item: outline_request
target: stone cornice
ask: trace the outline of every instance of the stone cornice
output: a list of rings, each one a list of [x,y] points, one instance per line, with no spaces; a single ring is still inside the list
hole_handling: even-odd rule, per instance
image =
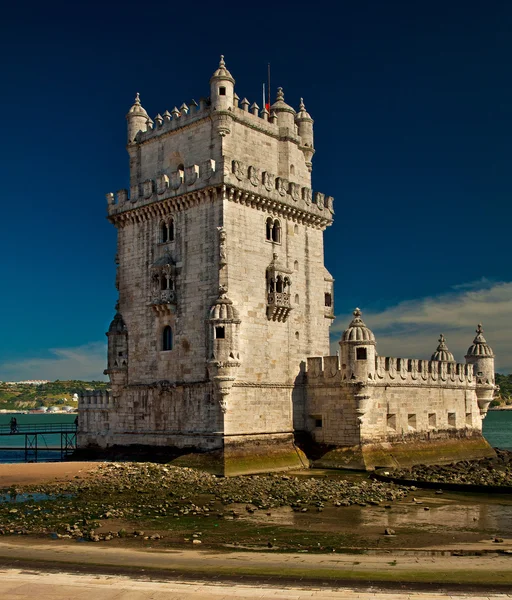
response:
[[[202,189],[155,201],[153,200],[132,209],[110,214],[107,219],[117,227],[122,227],[131,223],[138,223],[165,216],[172,213],[179,212],[206,202],[214,202],[220,198],[247,206],[289,219],[293,221],[319,229],[324,229],[333,223],[329,212],[329,219],[321,214],[316,215],[299,208],[255,193],[249,192],[232,185],[219,185],[215,186],[209,186]]]

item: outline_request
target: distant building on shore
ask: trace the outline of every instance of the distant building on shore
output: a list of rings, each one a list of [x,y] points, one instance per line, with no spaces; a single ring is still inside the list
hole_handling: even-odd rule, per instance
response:
[[[50,380],[26,380],[24,381],[12,381],[0,382],[6,385],[13,385],[11,386],[20,385],[33,385],[35,386],[50,383]]]
[[[222,60],[210,80],[210,97],[150,118],[137,96],[127,115],[131,189],[107,194],[109,221],[118,229],[116,285],[120,297],[107,336],[110,391],[87,391],[80,395],[78,443],[80,447],[138,446],[174,448],[191,455],[180,463],[202,465],[220,474],[254,473],[308,465],[308,459],[298,447],[315,448],[316,466],[366,469],[490,456],[495,453],[482,436],[482,422],[495,390],[493,352],[484,339],[481,325],[463,363],[456,363],[442,336],[431,360],[377,356],[375,334],[365,324],[358,308],[340,341],[339,355],[329,356],[329,328],[334,318],[333,279],[324,264],[323,231],[333,223],[333,198],[311,189],[312,160],[314,152],[313,121],[301,99],[298,110],[286,103],[280,87],[274,104],[261,107],[235,94],[235,81]],[[351,286],[350,256],[359,248],[346,248],[341,237],[338,258],[347,265],[340,291]],[[363,206],[360,220],[344,225],[361,230],[361,245],[371,233],[365,230]],[[379,254],[367,270],[388,268]]]

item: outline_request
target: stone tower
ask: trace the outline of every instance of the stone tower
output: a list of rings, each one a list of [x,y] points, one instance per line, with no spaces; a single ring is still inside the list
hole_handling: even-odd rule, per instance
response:
[[[205,453],[201,457],[217,472],[226,474],[286,468],[302,463],[293,441],[294,429],[304,429],[304,365],[307,357],[329,354],[328,332],[333,316],[333,280],[324,266],[323,231],[333,220],[333,198],[312,191],[313,122],[301,99],[299,113],[286,103],[281,87],[269,111],[236,96],[235,81],[222,58],[210,81],[209,97],[167,111],[151,120],[138,97],[127,115],[131,189],[107,195],[109,221],[118,229],[117,265],[118,310],[108,334],[109,352],[107,373],[113,386],[108,400],[88,403],[81,417],[79,444],[164,446]]]
[[[465,357],[467,365],[472,365],[474,370],[474,375],[476,379],[476,392],[478,400],[478,404],[482,417],[486,415],[490,403],[493,399],[496,387],[495,382],[494,354],[492,348],[488,345],[486,340],[483,335],[483,329],[482,324],[478,324],[473,344],[469,347]]]

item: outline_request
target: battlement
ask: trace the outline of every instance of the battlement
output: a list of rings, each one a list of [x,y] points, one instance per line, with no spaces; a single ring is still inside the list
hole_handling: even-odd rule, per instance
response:
[[[146,125],[148,130],[139,132],[136,139],[136,143],[143,143],[189,125],[195,122],[215,114],[228,116],[250,127],[254,127],[267,134],[277,137],[286,135],[287,138],[301,145],[301,139],[299,135],[298,125],[294,125],[293,131],[284,132],[280,130],[276,113],[265,108],[261,109],[255,101],[251,105],[245,97],[241,101],[235,93],[233,106],[221,111],[212,110],[209,98],[201,98],[198,105],[193,99],[189,105],[183,103],[180,108],[174,107],[170,113],[167,109],[163,114],[157,114],[153,120],[148,119]]]
[[[114,407],[114,402],[109,390],[95,391],[85,391],[80,393],[78,399],[78,404],[79,410],[86,410],[90,409],[105,410],[110,409]]]
[[[406,385],[437,385],[442,386],[451,385],[476,385],[473,365],[440,361],[377,356],[375,360],[375,377],[369,375],[368,382],[395,386]],[[325,357],[312,357],[307,359],[307,371],[308,382],[315,384],[322,383],[334,384],[355,382],[359,380],[350,367],[341,364],[338,356],[327,356]]]
[[[226,158],[220,166],[212,158],[199,165],[190,165],[181,170],[171,172],[170,177],[164,174],[155,179],[148,179],[140,184],[132,185],[129,191],[124,189],[106,194],[108,216],[113,215],[155,202],[182,195],[209,186],[223,182],[234,186],[242,191],[231,188],[226,192],[228,200],[258,204],[258,194],[261,201],[267,203],[267,208],[271,208],[267,199],[272,199],[275,205],[286,204],[285,212],[291,213],[294,209],[315,215],[316,219],[330,225],[334,212],[334,198],[319,192],[314,192],[310,188],[273,174],[251,165],[247,165],[239,160]]]

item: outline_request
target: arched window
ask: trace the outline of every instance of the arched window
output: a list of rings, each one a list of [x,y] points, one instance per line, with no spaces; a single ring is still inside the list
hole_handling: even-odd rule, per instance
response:
[[[272,241],[272,236],[273,222],[271,218],[269,216],[266,221],[266,240],[271,241]]]
[[[173,344],[173,337],[172,328],[168,325],[164,327],[162,335],[162,350],[164,351],[168,351],[172,350]]]
[[[299,263],[296,259],[296,261],[294,261],[294,270],[297,271],[299,270]]]
[[[272,241],[278,243],[282,242],[281,241],[281,227],[280,222],[276,219],[273,224],[272,231]]]
[[[178,171],[184,172],[184,164],[179,164],[177,168]]]
[[[166,223],[162,221],[160,228],[160,242],[165,244],[168,240],[168,227]]]
[[[276,283],[276,292],[278,293],[282,293],[283,291],[283,281],[281,277],[282,276],[277,276]]]
[[[299,294],[295,294],[295,304],[297,304],[298,306],[299,302]]]
[[[168,223],[168,240],[170,241],[174,241],[175,237],[175,231],[174,220],[171,218]]]
[[[167,290],[169,286],[169,281],[167,277],[163,272],[160,277],[160,286],[161,290]]]
[[[293,164],[291,165],[290,166],[290,175],[295,175],[295,168]]]

